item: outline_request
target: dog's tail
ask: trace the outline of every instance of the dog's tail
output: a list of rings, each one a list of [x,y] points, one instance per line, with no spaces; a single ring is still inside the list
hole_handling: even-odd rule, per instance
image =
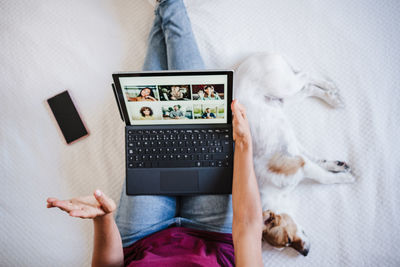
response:
[[[301,168],[305,165],[305,163],[304,159],[300,156],[292,156],[287,154],[277,153],[276,153],[269,159],[268,164],[268,170],[277,174],[287,175],[291,175],[294,174]]]

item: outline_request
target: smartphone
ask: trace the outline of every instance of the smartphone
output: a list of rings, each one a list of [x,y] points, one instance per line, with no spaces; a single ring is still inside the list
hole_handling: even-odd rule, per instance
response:
[[[72,100],[68,91],[67,90],[50,98],[47,101],[53,113],[56,120],[65,139],[67,144],[70,144],[80,139],[85,137],[89,134],[75,106]]]

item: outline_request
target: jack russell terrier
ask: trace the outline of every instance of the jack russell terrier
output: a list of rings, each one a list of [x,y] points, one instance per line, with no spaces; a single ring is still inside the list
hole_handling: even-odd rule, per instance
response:
[[[330,81],[313,77],[303,72],[294,71],[290,65],[279,54],[257,54],[245,60],[237,69],[235,75],[235,96],[246,108],[253,141],[253,151],[255,171],[261,196],[264,223],[263,240],[276,248],[292,247],[304,256],[308,254],[310,247],[309,241],[301,226],[297,224],[290,213],[290,203],[285,202],[285,198],[305,177],[323,184],[346,183],[353,183],[355,179],[350,172],[349,166],[344,161],[332,161],[316,159],[305,152],[297,140],[289,122],[283,111],[283,106],[311,96],[319,98],[326,102],[334,108],[343,106],[337,87]]]

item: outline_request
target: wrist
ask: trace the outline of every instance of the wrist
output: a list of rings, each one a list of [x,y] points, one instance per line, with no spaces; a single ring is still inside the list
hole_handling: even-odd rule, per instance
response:
[[[252,150],[252,143],[251,138],[240,138],[235,140],[235,150]]]
[[[94,224],[103,224],[112,222],[114,219],[112,211],[111,213],[108,213],[102,216],[99,216],[93,219]]]

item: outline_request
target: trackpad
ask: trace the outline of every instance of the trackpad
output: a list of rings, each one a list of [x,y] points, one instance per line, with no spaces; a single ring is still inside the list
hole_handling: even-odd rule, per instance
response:
[[[199,190],[198,171],[196,170],[183,170],[179,171],[160,171],[160,190],[167,192],[195,192]]]

